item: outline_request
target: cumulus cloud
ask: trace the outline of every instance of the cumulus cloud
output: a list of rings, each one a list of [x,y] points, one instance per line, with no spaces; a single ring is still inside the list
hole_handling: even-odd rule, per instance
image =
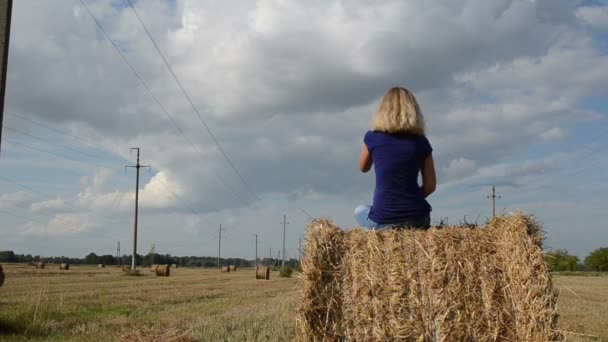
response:
[[[471,175],[475,170],[477,165],[475,161],[461,157],[457,159],[453,159],[449,164],[444,170],[448,179],[452,180],[455,179],[460,179]]]
[[[577,9],[576,16],[586,23],[595,28],[604,30],[608,30],[608,6],[587,6]]]
[[[561,127],[554,127],[542,133],[540,136],[542,140],[550,142],[559,141],[565,140],[568,136],[568,133],[560,128]]]
[[[7,209],[13,208],[16,206],[24,206],[28,205],[36,199],[37,197],[33,192],[29,191],[18,191],[13,193],[8,193],[0,195],[0,208]]]
[[[542,140],[553,141],[566,138],[569,125],[603,118],[580,105],[587,98],[608,92],[608,57],[598,47],[597,38],[588,26],[600,27],[603,10],[597,7],[578,7],[568,0],[511,1],[501,0],[348,2],[255,1],[137,1],[137,9],[200,113],[246,181],[235,174],[180,91],[129,8],[115,5],[111,0],[86,2],[170,115],[171,120],[144,89],[78,3],[56,4],[41,0],[15,2],[7,92],[7,121],[13,111],[83,136],[92,146],[133,163],[129,147],[142,147],[142,164],[154,166],[151,174],[143,172],[140,199],[143,209],[160,215],[169,211],[190,215],[189,206],[203,214],[232,215],[245,207],[271,205],[257,201],[256,196],[275,201],[342,201],[363,196],[372,191],[371,177],[357,173],[356,162],[364,133],[384,91],[396,83],[412,89],[422,105],[441,183],[457,185],[500,181],[515,184],[518,175],[543,171],[530,165],[518,172],[510,159]],[[127,186],[116,174],[124,165],[114,162],[83,178],[78,193],[62,196],[64,210],[103,213],[129,213],[135,200],[131,177]],[[60,210],[61,202],[47,198],[37,206]]]
[[[22,235],[52,236],[77,235],[84,232],[90,231],[95,225],[86,214],[58,214],[46,224],[26,223],[20,233]]]

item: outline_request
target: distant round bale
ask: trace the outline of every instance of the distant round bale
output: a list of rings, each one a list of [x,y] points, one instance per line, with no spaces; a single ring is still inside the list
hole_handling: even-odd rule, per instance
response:
[[[235,272],[237,269],[235,265],[230,265],[229,268],[230,272]]]
[[[178,268],[178,264],[172,264],[171,267],[174,268]]]
[[[0,265],[0,288],[3,285],[5,277],[3,270],[2,265]]]
[[[225,273],[229,273],[230,271],[230,267],[228,266],[224,266],[221,268],[221,272]]]
[[[69,264],[65,263],[61,263],[59,267],[61,271],[62,270],[69,270],[70,266]]]
[[[98,264],[98,268],[105,268],[105,264]]]
[[[156,273],[157,269],[159,265],[157,264],[152,264],[150,268],[150,272],[152,273]]]
[[[46,262],[40,262],[36,263],[36,268],[40,269],[44,269],[46,264],[44,263]]]
[[[170,266],[168,265],[157,265],[156,270],[156,275],[159,276],[169,277],[170,275]]]
[[[269,280],[270,276],[270,268],[268,267],[257,267],[256,270],[256,279],[260,279]]]
[[[122,272],[129,272],[131,270],[131,266],[125,265],[123,265],[122,268]]]

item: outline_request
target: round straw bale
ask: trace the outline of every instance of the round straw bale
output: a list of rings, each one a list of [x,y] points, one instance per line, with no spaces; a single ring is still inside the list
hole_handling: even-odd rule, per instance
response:
[[[170,266],[168,265],[157,265],[156,270],[156,275],[159,276],[169,277],[170,275]]]
[[[230,268],[228,266],[225,266],[221,267],[221,272],[225,273],[229,273],[230,272]]]
[[[229,265],[230,272],[235,272],[236,270],[237,269],[235,265]]]
[[[150,272],[153,273],[155,273],[156,272],[159,265],[157,264],[152,264],[150,268]]]
[[[178,268],[178,264],[172,264],[171,267],[174,268]]]
[[[3,269],[1,264],[0,266],[0,288],[3,285],[5,277]]]
[[[46,264],[44,263],[46,262],[37,262],[36,264],[36,268],[40,269],[44,269]]]
[[[59,267],[61,271],[62,270],[69,270],[70,265],[66,263],[61,263]]]
[[[129,272],[131,270],[131,266],[125,265],[123,265],[122,268],[122,272]]]
[[[270,276],[270,268],[268,267],[264,267],[258,266],[256,269],[256,279],[262,279],[269,280]]]
[[[105,265],[103,264],[98,264],[98,268],[105,268]]]
[[[488,340],[541,341],[556,340],[556,309],[557,293],[553,287],[541,246],[543,237],[541,228],[530,216],[514,214],[493,219],[486,229],[471,229],[465,226],[456,226],[425,230],[373,230],[355,229],[344,232],[328,220],[314,220],[308,225],[306,250],[302,265],[303,291],[297,309],[298,339],[302,341],[321,340],[400,340],[439,341]]]

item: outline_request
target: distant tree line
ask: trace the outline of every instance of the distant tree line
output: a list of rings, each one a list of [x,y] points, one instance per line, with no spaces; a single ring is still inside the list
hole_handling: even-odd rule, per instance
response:
[[[41,261],[52,263],[87,264],[94,265],[98,264],[111,265],[131,265],[131,255],[123,255],[119,258],[112,255],[97,255],[94,253],[90,253],[83,258],[71,258],[62,256],[58,257],[43,257],[39,255],[23,254],[16,254],[12,251],[0,251],[0,262],[17,263],[33,263]],[[218,261],[217,257],[205,256],[173,256],[169,254],[155,254],[139,255],[136,256],[136,263],[141,266],[150,266],[152,263],[157,264],[176,264],[182,267],[218,267]],[[234,265],[239,268],[248,267],[252,267],[256,264],[254,260],[248,260],[240,258],[220,258],[220,266]],[[265,258],[258,260],[258,265],[271,266],[280,266],[282,260]],[[300,265],[297,259],[290,259],[285,262],[286,266],[296,268]]]
[[[558,249],[552,252],[545,253],[547,264],[550,271],[597,271],[601,272],[608,271],[608,248],[604,247],[595,250],[586,257],[583,262],[576,256],[570,255],[566,249]]]

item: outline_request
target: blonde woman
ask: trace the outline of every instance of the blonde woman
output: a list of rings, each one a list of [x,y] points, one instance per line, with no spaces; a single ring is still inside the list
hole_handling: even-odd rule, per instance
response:
[[[376,184],[372,206],[360,206],[355,209],[355,219],[360,226],[372,229],[381,229],[386,227],[428,229],[430,225],[430,215],[431,207],[425,198],[435,191],[436,179],[431,145],[425,135],[423,115],[413,94],[405,88],[394,87],[387,92],[373,118],[372,129],[365,134],[359,162],[359,167],[362,172],[368,172],[374,166]],[[418,183],[418,175],[422,173],[422,187]]]

